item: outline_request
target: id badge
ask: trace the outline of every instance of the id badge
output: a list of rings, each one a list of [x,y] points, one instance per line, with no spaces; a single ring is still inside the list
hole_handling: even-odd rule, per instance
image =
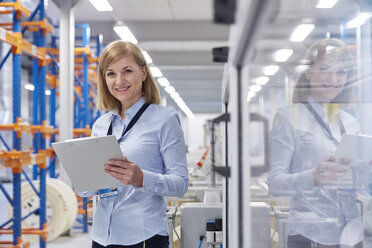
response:
[[[116,196],[117,194],[118,196],[118,192],[117,188],[113,188],[115,189],[103,189],[99,190],[99,195],[101,200],[102,199]]]

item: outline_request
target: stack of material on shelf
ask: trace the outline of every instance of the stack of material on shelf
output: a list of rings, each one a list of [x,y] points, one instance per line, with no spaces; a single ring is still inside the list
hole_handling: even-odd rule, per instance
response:
[[[47,182],[46,190],[47,194],[46,213],[46,224],[49,229],[47,237],[47,241],[53,240],[65,233],[71,228],[76,218],[78,210],[78,206],[77,199],[73,190],[66,184],[60,180],[49,178]],[[22,185],[22,194],[21,192],[22,201],[21,205],[22,211],[22,217],[25,216],[39,208],[39,198],[28,182]],[[23,227],[39,227],[39,215],[37,211],[21,222]],[[39,235],[23,235],[22,240],[26,240],[35,243],[39,242]],[[34,186],[38,190],[40,185],[39,181],[33,181]],[[9,204],[9,217],[12,217],[12,208]]]

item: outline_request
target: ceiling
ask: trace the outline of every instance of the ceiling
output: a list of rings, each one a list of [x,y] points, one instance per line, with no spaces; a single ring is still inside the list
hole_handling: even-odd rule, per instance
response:
[[[276,95],[283,93],[284,89],[292,88],[293,87],[300,72],[304,70],[306,52],[311,45],[317,41],[328,37],[337,38],[350,45],[356,45],[356,29],[343,29],[342,26],[355,17],[362,8],[360,0],[338,0],[333,8],[325,9],[315,8],[320,0],[280,0],[276,1],[266,0],[265,10],[261,14],[263,20],[255,21],[255,28],[254,37],[250,47],[250,53],[248,56],[250,68],[249,71],[250,80],[246,82],[254,86],[258,77],[264,76],[263,70],[266,65],[279,65],[280,69],[275,75],[269,76],[269,82],[263,86],[261,91],[257,95],[263,95],[273,99],[274,95],[278,98],[274,101],[289,100]],[[316,28],[301,42],[290,42],[290,36],[294,29],[301,24],[314,24]],[[293,53],[286,62],[278,62],[274,60],[273,56],[276,51],[284,48],[293,50]],[[259,103],[259,98],[255,97],[250,102]],[[370,2],[366,4],[372,7]]]
[[[158,67],[183,99],[186,104],[194,114],[203,113],[220,113],[222,108],[221,99],[221,84],[224,64],[212,62],[212,47],[227,46],[229,26],[213,24],[213,0],[108,0],[113,8],[112,12],[98,12],[88,0],[79,0],[75,7],[75,20],[76,24],[88,23],[91,29],[91,39],[99,34],[103,34],[103,43],[106,44],[119,38],[113,30],[115,24],[121,22],[128,26],[138,41],[139,46],[150,54],[154,64]],[[59,11],[54,1],[49,1],[47,13],[50,18],[57,22],[59,18]],[[169,96],[166,101],[171,105],[176,105]],[[79,30],[76,28],[76,35],[79,36]],[[167,95],[162,88],[162,94]]]
[[[88,0],[72,0],[76,2],[75,13],[76,24],[88,23],[91,29],[91,37],[95,38],[99,34],[103,34],[103,43],[106,44],[119,38],[113,30],[113,26],[120,22],[126,24],[137,38],[140,47],[148,52],[152,58],[154,64],[160,68],[163,74],[174,87],[194,114],[203,113],[220,113],[222,108],[221,99],[221,86],[224,64],[212,62],[212,47],[227,46],[230,32],[230,26],[213,23],[213,0],[108,0],[114,9],[110,12],[98,12]],[[267,87],[284,88],[284,82],[289,74],[289,80],[294,81],[298,70],[298,65],[302,65],[306,51],[314,41],[330,36],[340,38],[342,34],[340,25],[350,20],[360,11],[372,6],[368,0],[339,0],[332,9],[316,9],[319,0],[251,0],[250,2],[265,1],[265,11],[256,18],[262,18],[265,14],[264,21],[253,20],[256,30],[249,57],[251,66],[250,78],[254,79],[263,75],[262,69],[264,65],[276,64],[280,66],[280,70],[276,75],[271,76]],[[290,42],[289,38],[295,27],[302,23],[315,23],[315,28],[303,42]],[[59,16],[59,10],[55,3],[63,0],[49,0],[46,13],[54,24],[58,24]],[[273,53],[282,48],[293,48],[293,55],[284,63],[273,61]],[[355,44],[355,29],[345,30],[346,43]],[[40,0],[22,0],[23,3],[36,3]],[[238,5],[238,13],[248,18],[249,14],[241,12]],[[175,105],[172,99],[168,96],[168,105]],[[244,6],[246,1],[236,1]],[[76,28],[76,36],[80,35]],[[162,95],[167,95],[163,89]],[[248,83],[254,84],[254,80]]]
[[[278,63],[273,60],[273,53],[279,49],[285,48],[289,48],[294,50],[293,54],[285,63],[279,64],[283,67],[301,64],[303,58],[304,58],[308,48],[315,42],[328,36],[334,37],[345,41],[347,43],[355,43],[354,36],[356,32],[352,29],[345,29],[345,38],[341,37],[341,26],[354,17],[359,11],[358,6],[354,0],[339,0],[333,8],[327,9],[320,9],[316,8],[318,0],[306,0],[301,1],[295,0],[280,0],[277,5],[272,4],[267,8],[271,15],[263,23],[262,27],[259,31],[255,41],[256,54],[254,58],[254,63],[257,64],[270,62]],[[315,25],[314,30],[308,35],[304,41],[300,42],[293,42],[289,41],[290,35],[298,24],[310,23]]]

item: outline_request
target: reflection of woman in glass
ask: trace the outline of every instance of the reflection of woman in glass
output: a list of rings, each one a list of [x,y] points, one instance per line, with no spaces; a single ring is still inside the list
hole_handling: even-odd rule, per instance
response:
[[[271,168],[269,173],[268,182],[270,193],[275,196],[290,196],[290,214],[288,226],[288,248],[327,247],[359,247],[363,238],[363,232],[361,219],[355,197],[355,191],[351,183],[351,165],[346,161],[335,160],[332,156],[343,134],[357,134],[360,128],[355,118],[340,108],[353,101],[353,95],[354,91],[352,86],[354,77],[352,62],[352,58],[345,44],[335,39],[326,39],[317,42],[310,49],[306,57],[309,67],[299,78],[295,89],[293,98],[294,104],[279,109],[275,118],[271,135]]]

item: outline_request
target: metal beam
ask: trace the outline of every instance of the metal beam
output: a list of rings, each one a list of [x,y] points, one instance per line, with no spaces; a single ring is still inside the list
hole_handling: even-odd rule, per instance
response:
[[[74,74],[74,54],[75,32],[75,25],[74,10],[73,6],[78,2],[71,0],[59,0],[61,1],[53,0],[60,8],[60,32],[59,36],[60,56],[60,117],[60,131],[59,135],[61,140],[71,139],[73,136],[73,110]]]

